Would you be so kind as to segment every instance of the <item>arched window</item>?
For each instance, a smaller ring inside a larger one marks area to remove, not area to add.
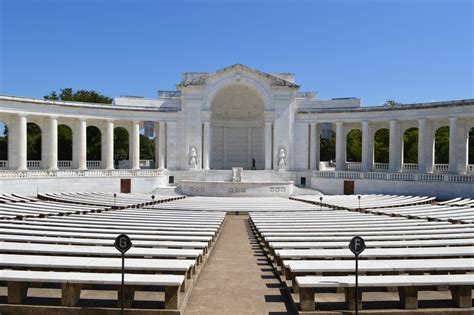
[[[129,162],[129,152],[130,140],[129,133],[126,128],[120,127],[115,127],[114,130],[114,154],[115,168],[130,168]]]
[[[404,134],[403,141],[403,163],[414,163],[412,164],[418,163],[418,128],[414,127],[406,130]]]
[[[435,164],[448,164],[449,162],[449,126],[444,126],[439,128],[438,128],[435,133]]]
[[[73,157],[73,134],[72,129],[68,126],[63,124],[59,124],[61,125],[58,125],[58,160],[61,161],[72,161]]]
[[[41,168],[42,152],[42,133],[41,128],[37,124],[29,122],[27,125],[27,152],[28,168]]]

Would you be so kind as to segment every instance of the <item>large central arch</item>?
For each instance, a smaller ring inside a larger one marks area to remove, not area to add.
[[[232,167],[242,167],[245,169],[252,169],[252,160],[255,159],[257,169],[264,169],[264,116],[265,106],[263,101],[259,94],[251,88],[245,85],[233,85],[222,88],[216,95],[213,100],[211,107],[212,114],[211,119],[211,169],[228,169]]]

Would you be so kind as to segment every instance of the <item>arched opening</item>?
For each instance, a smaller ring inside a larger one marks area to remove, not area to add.
[[[145,169],[156,168],[155,153],[155,133],[153,129],[155,123],[151,122],[145,122],[144,128],[140,129],[140,167]]]
[[[212,103],[211,130],[211,158],[210,169],[228,169],[232,167],[242,167],[245,169],[251,169],[253,164],[253,160],[255,160],[256,169],[264,169],[264,137],[263,133],[264,129],[264,102],[258,93],[249,87],[242,85],[235,85],[226,87],[217,93]],[[202,153],[202,148],[195,148],[197,151]],[[199,159],[198,164],[202,162]]]
[[[403,140],[403,171],[416,171],[418,168],[418,128],[415,127],[407,129],[404,133]]]
[[[474,172],[474,127],[470,129],[468,137],[468,158],[469,170],[470,172]]]
[[[323,123],[325,124],[321,124],[320,141],[320,162],[322,163],[319,168],[323,171],[325,167],[335,167],[336,147],[336,133],[332,129],[332,124],[328,123]]]
[[[435,163],[438,164],[448,164],[449,162],[449,126],[445,126],[438,128],[435,133]]]
[[[73,150],[73,134],[72,129],[68,126],[61,123],[58,127],[58,168],[72,168]]]
[[[129,133],[126,128],[120,127],[115,127],[114,130],[114,163],[116,169],[126,169],[131,168],[129,161],[129,143],[130,145]]]
[[[9,152],[8,143],[8,128],[6,123],[2,121],[0,121],[0,169],[7,169],[9,166],[8,156]]]
[[[29,122],[27,125],[27,167],[31,169],[36,169],[41,168],[42,152],[42,135],[41,128],[37,124]]]
[[[388,170],[389,156],[389,138],[390,134],[389,129],[383,128],[376,131],[374,135],[374,170]]]
[[[436,130],[434,138],[434,155],[435,171],[440,172],[444,172],[448,171],[449,165],[448,167],[449,161],[449,126],[442,126]]]
[[[362,155],[361,151],[362,145],[362,132],[357,129],[353,129],[347,134],[346,139],[346,162],[356,162],[360,163],[362,160]]]
[[[101,167],[102,143],[102,135],[100,129],[94,126],[87,126],[86,132],[87,138],[87,168],[96,169]]]

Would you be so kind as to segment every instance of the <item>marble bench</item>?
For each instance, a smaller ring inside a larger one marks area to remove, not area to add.
[[[119,297],[121,291],[120,287],[121,283],[121,273],[95,273],[36,271],[14,270],[0,270],[0,281],[7,281],[8,291],[8,303],[17,304],[22,304],[27,295],[28,287],[30,283],[50,283],[61,284],[61,305],[71,307],[76,305],[80,298],[81,289],[83,284],[92,285],[111,285],[119,287]],[[180,287],[184,281],[185,276],[181,275],[147,274],[125,274],[125,297],[124,306],[130,307],[134,298],[134,292],[137,286],[159,286],[165,288],[165,309],[177,309],[180,307],[179,298]]]
[[[464,275],[407,275],[359,276],[359,287],[363,288],[374,287],[398,287],[399,291],[400,301],[405,309],[416,309],[418,306],[418,290],[423,287],[442,286],[449,286],[455,306],[462,308],[472,308],[472,297],[471,288],[474,284],[474,274]],[[315,288],[344,288],[346,305],[349,310],[355,310],[355,276],[330,277],[310,276],[294,277],[299,290],[300,302],[300,309],[303,311],[315,311]],[[359,307],[362,307],[362,294],[359,289]]]

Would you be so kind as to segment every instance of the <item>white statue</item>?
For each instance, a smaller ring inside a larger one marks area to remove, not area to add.
[[[195,148],[191,146],[189,155],[190,157],[189,163],[190,167],[190,170],[196,170],[197,168],[197,162],[196,158],[197,156],[197,152]]]
[[[285,157],[286,157],[285,149],[284,148],[280,148],[278,156],[279,160],[278,165],[279,166],[279,170],[284,170],[286,165]]]

